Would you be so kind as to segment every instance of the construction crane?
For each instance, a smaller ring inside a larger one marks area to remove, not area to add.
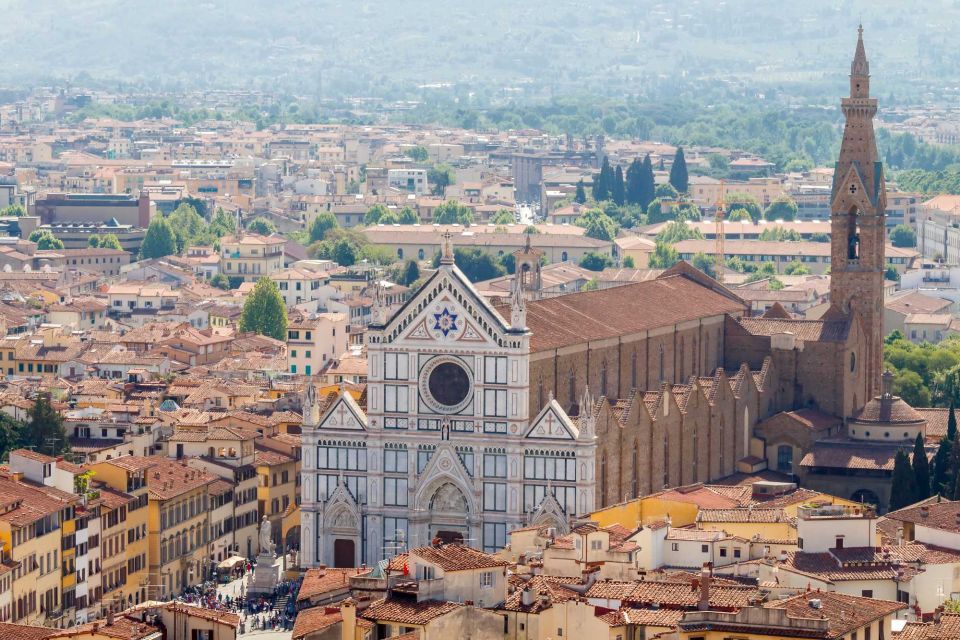
[[[716,230],[715,233],[715,263],[714,268],[716,281],[723,283],[723,271],[725,263],[724,245],[725,231],[724,227],[725,205],[725,181],[720,179],[719,188],[719,196],[716,204],[715,219]]]

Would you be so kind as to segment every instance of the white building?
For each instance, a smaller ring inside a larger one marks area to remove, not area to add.
[[[388,169],[388,186],[411,193],[419,195],[426,193],[428,187],[427,174],[427,170],[423,169]]]
[[[454,264],[448,236],[440,268],[409,301],[389,317],[378,289],[367,338],[368,378],[365,408],[343,391],[321,416],[313,387],[304,410],[301,549],[303,566],[358,566],[362,561],[371,564],[405,549],[430,543],[434,539],[458,541],[489,551],[506,545],[507,531],[528,524],[544,524],[568,531],[570,518],[594,509],[596,439],[591,417],[574,423],[552,398],[536,416],[529,416],[529,335],[522,289],[514,291],[509,322],[489,304]]]

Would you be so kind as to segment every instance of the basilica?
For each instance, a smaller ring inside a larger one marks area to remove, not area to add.
[[[869,71],[861,34],[851,68],[850,95],[841,102],[847,124],[834,176],[832,208],[831,309],[819,320],[797,320],[776,308],[762,317],[749,317],[749,305],[717,282],[682,262],[650,281],[547,298],[529,294],[539,283],[540,255],[528,247],[518,250],[511,296],[495,304],[481,296],[454,263],[452,240],[446,238],[439,267],[404,306],[390,313],[378,298],[367,336],[368,384],[359,399],[344,390],[321,399],[311,390],[304,405],[301,525],[301,562],[306,566],[360,567],[435,540],[459,541],[490,552],[505,546],[509,530],[535,524],[567,530],[573,520],[597,508],[670,487],[768,469],[794,474],[803,450],[779,439],[780,416],[817,415],[845,424],[878,395],[881,377],[885,186],[872,126],[877,101],[869,96]]]

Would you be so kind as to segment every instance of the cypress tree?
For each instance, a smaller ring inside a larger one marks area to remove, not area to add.
[[[957,422],[955,412],[955,407],[954,400],[951,398],[949,409],[947,431],[947,438],[951,441],[956,440],[957,432]]]
[[[933,471],[931,485],[931,494],[946,495],[950,478],[950,465],[951,441],[944,437],[940,442],[933,461]]]
[[[915,483],[916,493],[914,502],[930,497],[930,483],[931,485],[929,462],[927,458],[926,452],[922,435],[918,433],[915,443],[912,461],[912,467],[915,478]]]
[[[960,471],[960,439],[955,439],[950,444],[950,461],[948,469],[948,489],[945,493],[946,497],[951,500],[956,499],[958,485],[957,482]]]
[[[625,199],[628,204],[642,206],[642,180],[641,176],[642,170],[642,165],[638,157],[631,162],[626,172]]]
[[[648,153],[645,157],[641,167],[640,180],[640,199],[639,203],[646,213],[649,204],[656,198],[656,188],[652,163]]]
[[[914,477],[907,454],[902,450],[898,450],[895,457],[889,506],[890,510],[896,510],[913,503],[915,494]]]
[[[615,170],[611,190],[611,199],[619,206],[623,206],[625,199],[625,191],[624,178],[622,168],[618,165]]]
[[[671,169],[669,179],[670,184],[680,193],[685,193],[688,191],[689,181],[688,171],[685,160],[683,149],[678,146]]]
[[[604,157],[601,167],[600,173],[594,176],[593,192],[594,200],[600,202],[610,199],[610,190],[613,181],[611,168],[608,159]]]
[[[576,187],[576,191],[574,201],[580,204],[584,204],[586,201],[586,196],[584,183],[582,179],[578,181]]]

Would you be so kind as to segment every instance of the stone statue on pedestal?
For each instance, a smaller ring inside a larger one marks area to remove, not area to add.
[[[272,525],[265,515],[261,523],[259,533],[259,540],[261,553],[266,553],[273,554],[274,546],[272,539]]]

